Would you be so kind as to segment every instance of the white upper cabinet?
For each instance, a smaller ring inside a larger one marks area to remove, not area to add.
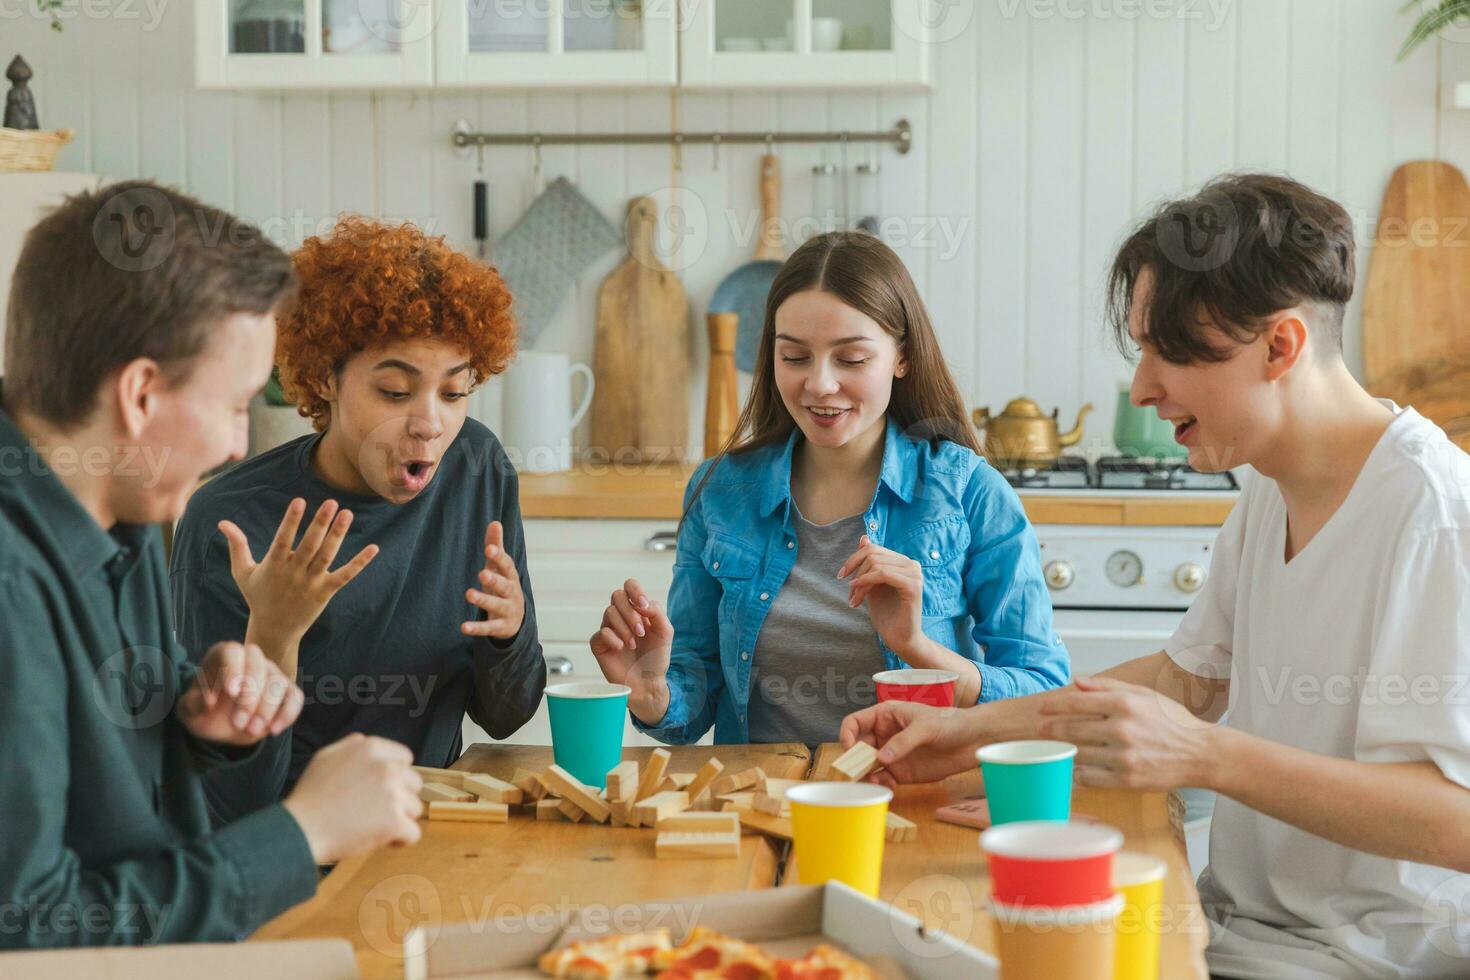
[[[438,0],[439,12],[436,36],[436,83],[442,86],[548,87],[642,86],[673,87],[677,82],[678,58],[677,21],[679,0]]]
[[[684,5],[688,21],[681,36],[682,84],[692,88],[920,88],[927,86],[930,28],[922,13],[928,4],[911,0],[701,0]]]
[[[199,87],[242,89],[384,88],[427,87],[433,84],[434,0],[202,0],[196,6],[196,80]]]
[[[196,7],[196,75],[200,87],[243,89],[546,88],[632,87],[718,89],[758,88],[863,89],[921,88],[927,86],[930,29],[922,13],[931,5],[923,0],[199,0]]]

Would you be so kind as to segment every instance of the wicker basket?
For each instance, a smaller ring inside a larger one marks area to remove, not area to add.
[[[0,127],[0,172],[37,171],[48,171],[52,169],[60,148],[71,141],[74,135],[71,129],[63,129],[54,131],[40,130],[22,130]]]

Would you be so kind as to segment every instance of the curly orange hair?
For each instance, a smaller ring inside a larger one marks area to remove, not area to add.
[[[325,430],[330,416],[329,405],[317,392],[317,386],[354,353],[408,339],[434,338],[458,344],[467,351],[475,385],[504,370],[515,349],[516,332],[511,295],[498,272],[451,248],[441,236],[429,236],[411,224],[391,226],[357,216],[343,216],[330,235],[309,237],[292,256],[300,285],[297,301],[280,319],[275,354],[283,393],[318,430]]]

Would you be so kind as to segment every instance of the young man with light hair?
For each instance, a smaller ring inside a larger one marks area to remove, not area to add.
[[[288,727],[301,711],[302,692],[254,646],[218,642],[193,666],[174,640],[159,524],[175,520],[203,473],[245,452],[247,405],[270,376],[277,310],[293,296],[290,259],[252,227],[202,203],[152,184],[135,181],[71,197],[28,233],[14,276],[5,341],[6,377],[0,387],[0,800],[0,948],[138,944],[236,939],[315,892],[319,866],[382,844],[418,840],[419,781],[405,747],[355,734],[321,749],[288,799],[212,832],[200,779],[202,770],[248,759],[263,738]],[[348,577],[326,569],[335,546],[329,538],[305,558],[325,558],[305,579],[309,591],[328,595]]]

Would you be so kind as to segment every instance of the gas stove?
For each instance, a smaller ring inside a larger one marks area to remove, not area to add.
[[[1081,457],[1061,456],[1050,469],[1001,468],[1001,472],[1012,486],[1022,492],[1091,493],[1100,491],[1133,495],[1140,493],[1236,493],[1240,488],[1230,471],[1205,473],[1194,470],[1181,460],[1110,456],[1091,461]]]

